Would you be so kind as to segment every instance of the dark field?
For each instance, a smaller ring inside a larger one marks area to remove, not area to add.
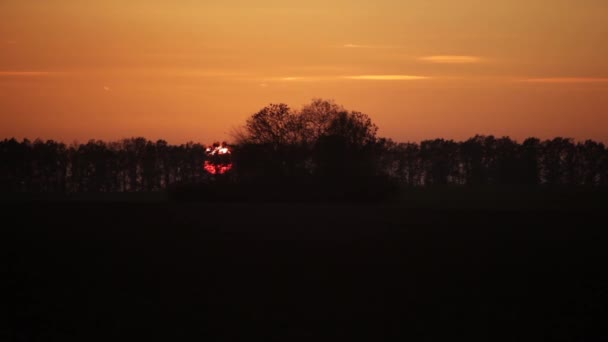
[[[489,341],[608,341],[608,298],[606,192],[549,192],[537,193],[510,191],[474,193],[421,191],[404,195],[400,202],[375,204],[305,203],[179,203],[160,200],[149,201],[83,198],[71,200],[2,201],[3,230],[8,253],[9,321],[0,338],[9,341],[101,341],[160,338],[170,341],[200,340],[221,341],[244,340],[276,341],[353,340],[441,340],[461,338]]]

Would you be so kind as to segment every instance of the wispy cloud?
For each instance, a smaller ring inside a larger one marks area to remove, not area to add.
[[[423,80],[431,78],[426,76],[406,75],[356,75],[352,76],[343,76],[342,79],[359,80],[374,80],[395,81],[400,81]]]
[[[546,78],[534,78],[524,79],[523,82],[540,83],[604,83],[608,82],[608,78],[594,77],[548,77]]]
[[[387,49],[398,48],[398,46],[384,45],[374,45],[358,44],[348,43],[340,46],[340,47],[350,49]]]
[[[263,83],[270,82],[295,82],[293,83],[300,82],[312,82],[327,81],[332,79],[330,77],[314,76],[289,76],[287,77],[281,77],[267,78],[262,80]]]
[[[314,76],[283,77],[268,79],[265,81],[294,82],[315,82],[347,80],[364,80],[387,81],[409,81],[430,79],[431,77],[426,76],[414,75],[388,74],[377,74],[379,75],[370,74],[368,75],[354,75]]]
[[[349,44],[345,44],[341,46],[344,48],[373,48],[373,46],[368,45],[364,45],[348,43]]]
[[[478,63],[483,60],[479,57],[475,56],[457,55],[436,55],[432,56],[427,56],[419,58],[419,60],[426,62],[441,64],[463,64]]]
[[[33,71],[0,71],[0,77],[30,77],[45,76],[49,76],[57,73],[53,72]]]

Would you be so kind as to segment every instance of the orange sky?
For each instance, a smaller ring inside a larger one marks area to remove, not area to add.
[[[229,131],[268,103],[283,102],[297,108],[316,97],[333,99],[347,108],[368,113],[380,128],[379,134],[404,142],[438,137],[462,139],[478,134],[508,135],[519,140],[531,135],[546,138],[558,136],[608,141],[608,2],[604,0],[380,0],[234,1],[206,0],[1,0],[0,5],[0,139],[7,137],[86,141],[91,138],[109,140],[138,136],[178,143],[191,140],[205,143],[229,138]]]

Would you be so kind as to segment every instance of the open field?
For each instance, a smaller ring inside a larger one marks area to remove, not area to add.
[[[608,259],[606,217],[608,204],[603,193],[567,192],[537,195],[514,192],[507,196],[486,193],[466,196],[458,193],[420,192],[397,202],[372,204],[316,203],[179,203],[161,200],[152,201],[40,200],[1,203],[4,222],[2,233],[7,244],[10,299],[8,325],[0,337],[10,341],[106,341],[130,338],[164,337],[168,340],[252,340],[259,336],[264,341],[350,340],[354,337],[380,341],[390,339],[435,340],[462,337],[489,341],[598,340],[608,339],[608,274],[604,262]]]

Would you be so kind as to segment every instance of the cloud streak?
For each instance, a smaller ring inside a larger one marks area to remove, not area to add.
[[[560,84],[583,83],[608,83],[608,78],[590,77],[548,77],[546,78],[531,78],[523,80],[524,82],[533,83],[554,83]]]
[[[479,57],[475,56],[457,55],[436,55],[432,56],[427,56],[419,58],[419,60],[426,62],[441,64],[465,64],[478,63],[483,60]]]
[[[402,75],[394,74],[392,75],[365,75],[345,76],[341,77],[344,79],[355,80],[371,80],[392,81],[402,81],[425,80],[431,78],[426,76],[408,75]]]
[[[350,44],[345,44],[341,47],[346,48],[355,48],[353,49],[362,48],[366,49],[370,48],[373,48],[373,46],[368,45],[364,45],[354,44],[348,43]]]
[[[313,82],[330,81],[349,80],[390,81],[411,81],[432,79],[427,76],[413,75],[391,74],[368,74],[366,75],[358,75],[336,76],[314,76],[282,77],[271,79],[271,81],[288,82]]]
[[[32,71],[31,71],[0,71],[0,77],[30,77],[49,76],[57,73],[52,72]]]
[[[348,49],[386,49],[399,48],[398,46],[382,45],[371,45],[359,44],[347,43],[349,44],[344,44],[340,46],[340,47]]]
[[[265,79],[262,80],[263,83],[268,82],[288,82],[292,83],[299,82],[312,82],[327,81],[333,79],[329,77],[311,76],[289,76],[287,77],[280,77]]]

